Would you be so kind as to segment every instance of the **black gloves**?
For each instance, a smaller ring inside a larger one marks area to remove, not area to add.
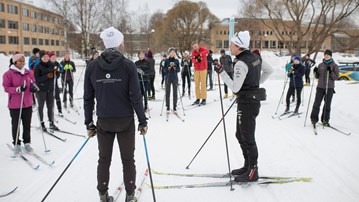
[[[218,63],[218,61],[216,58],[214,61],[214,71],[218,73],[219,75],[222,71],[223,72],[224,69],[222,65]]]
[[[315,78],[317,78],[318,80],[319,76],[318,67],[315,67],[313,70],[313,71]]]
[[[16,91],[17,93],[21,93],[25,91],[26,89],[26,85],[22,85],[18,87],[17,86]]]
[[[34,82],[31,81],[30,91],[33,93],[35,93],[41,90],[39,88]]]
[[[146,134],[148,129],[147,122],[148,121],[143,121],[145,122],[140,122],[138,126],[138,132],[139,130],[141,135],[145,135]]]
[[[202,59],[201,60],[201,55],[199,54],[195,56],[195,60],[199,63],[201,63]]]
[[[330,66],[327,66],[327,70],[330,74],[332,71],[332,70]]]
[[[88,137],[92,137],[96,135],[97,134],[96,125],[92,122],[86,126]]]

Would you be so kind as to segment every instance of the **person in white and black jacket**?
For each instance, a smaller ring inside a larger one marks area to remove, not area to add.
[[[90,62],[86,71],[84,81],[84,101],[85,123],[89,137],[91,137],[97,134],[99,157],[97,171],[97,187],[101,202],[113,201],[113,197],[108,195],[108,190],[110,175],[109,171],[111,163],[113,148],[113,144],[116,137],[119,145],[121,158],[123,166],[123,176],[126,192],[126,202],[133,201],[138,201],[134,195],[136,187],[136,172],[134,156],[135,144],[135,126],[134,111],[136,114],[139,122],[138,129],[143,136],[147,131],[147,119],[144,113],[142,99],[137,71],[135,64],[123,56],[119,50],[123,43],[123,34],[112,26],[102,32],[100,36],[104,43],[106,50],[95,60]],[[93,118],[94,100],[96,97],[97,128],[94,123]]]
[[[242,168],[233,170],[231,173],[236,176],[235,179],[236,182],[246,182],[255,181],[259,180],[257,163],[258,155],[257,145],[255,139],[255,135],[256,117],[258,116],[260,107],[260,101],[266,99],[265,89],[259,87],[260,83],[264,81],[260,77],[267,78],[269,76],[262,76],[270,73],[263,69],[262,68],[262,59],[257,55],[253,53],[249,50],[250,36],[248,31],[244,31],[235,34],[232,38],[230,48],[232,54],[236,56],[237,61],[234,67],[234,77],[232,79],[217,60],[215,63],[214,70],[219,73],[225,83],[237,96],[237,116],[236,136],[241,147],[245,162]]]
[[[182,70],[181,68],[182,86],[182,96],[186,95],[185,94],[185,90],[186,82],[187,79],[188,96],[190,96],[191,92],[191,69],[192,65],[191,56],[190,56],[188,51],[185,51],[181,63]]]
[[[178,75],[177,75],[180,71],[180,67],[178,59],[175,58],[176,54],[175,49],[170,47],[169,52],[169,58],[165,61],[166,87],[166,103],[167,111],[171,110],[170,109],[170,99],[171,87],[172,85],[173,95],[173,111],[177,111],[178,90]]]

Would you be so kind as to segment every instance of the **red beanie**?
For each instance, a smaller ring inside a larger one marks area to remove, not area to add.
[[[51,57],[56,55],[55,54],[55,53],[53,51],[48,54],[49,56],[50,59]]]

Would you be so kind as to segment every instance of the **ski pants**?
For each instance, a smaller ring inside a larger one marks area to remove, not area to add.
[[[74,83],[72,79],[64,81],[64,85],[63,88],[65,88],[63,96],[63,102],[67,102],[67,92],[69,93],[70,97],[70,102],[73,101],[73,89]],[[68,85],[68,89],[67,87]]]
[[[224,82],[224,90],[225,94],[228,94],[228,87]],[[233,80],[233,73],[231,72],[232,73],[228,73],[229,77]]]
[[[310,83],[310,73],[311,69],[310,68],[306,68],[305,73],[305,79],[306,83]]]
[[[62,112],[62,109],[60,97],[60,90],[57,82],[56,81],[55,90],[55,98],[58,111],[58,112]]]
[[[188,73],[183,73],[181,74],[182,80],[182,91],[183,95],[185,93],[185,89],[186,81],[187,80],[188,89],[188,93],[190,94],[191,80],[190,81],[191,74],[187,72]]]
[[[324,104],[322,112],[321,121],[324,122],[329,122],[330,117],[331,105],[332,99],[335,92],[333,88],[328,88],[328,92],[326,96],[326,90],[322,88],[317,88],[315,99],[313,106],[313,108],[311,114],[311,119],[312,123],[317,123],[319,120],[318,115],[319,117],[320,106],[323,99],[324,99]]]
[[[166,83],[166,106],[168,110],[170,107],[170,101],[171,87],[172,85],[173,93],[173,108],[175,108],[177,107],[178,93],[178,79],[173,79],[175,80],[167,80]]]
[[[197,70],[194,72],[195,88],[196,99],[207,99],[206,81],[207,74],[207,70],[204,70],[198,71]]]
[[[140,80],[140,87],[141,93],[144,98],[144,105],[146,111],[148,108],[148,103],[147,94],[149,81],[147,80]]]
[[[155,96],[155,89],[154,85],[155,75],[149,75],[150,80],[149,82],[148,95],[151,96],[151,92],[152,92],[152,96]]]
[[[258,151],[255,139],[256,116],[258,116],[260,108],[260,101],[241,102],[239,97],[238,100],[237,110],[236,131],[236,137],[240,145],[245,161],[245,166],[249,166],[252,167],[257,164],[258,155]]]
[[[54,120],[54,101],[53,92],[51,91],[46,92],[40,91],[41,92],[37,92],[36,94],[38,101],[38,109],[40,120],[40,122],[43,122],[43,111],[45,103],[46,101],[47,111],[48,117],[50,122],[53,122]]]
[[[163,85],[165,81],[166,75],[163,71],[162,74],[162,78],[161,85]]]
[[[207,87],[209,83],[210,89],[213,89],[213,79],[212,75],[213,71],[212,70],[208,70],[207,77]]]
[[[136,170],[134,157],[135,143],[135,126],[133,117],[117,118],[110,118],[98,117],[97,124],[97,133],[99,156],[97,171],[97,177],[98,183],[97,188],[99,192],[104,193],[108,190],[108,188],[110,177],[110,168],[112,159],[113,147],[114,141],[116,136],[118,142],[123,169],[123,176],[126,192],[131,195],[136,189]]]
[[[31,139],[30,135],[31,127],[32,111],[32,107],[28,107],[22,109],[21,119],[23,128],[23,142],[24,144],[29,143],[31,143]],[[11,118],[12,130],[13,144],[15,145],[17,133],[19,117],[20,113],[20,109],[9,109]],[[19,132],[19,138],[17,144],[19,145],[21,144],[20,135],[20,131]],[[20,127],[19,126],[19,131],[20,129]]]
[[[295,95],[295,91],[296,91],[297,97],[296,109],[299,109],[301,102],[301,94],[303,87],[299,87],[295,88],[291,86],[288,89],[287,95],[286,98],[286,106],[289,107],[290,105],[290,98],[294,93]]]

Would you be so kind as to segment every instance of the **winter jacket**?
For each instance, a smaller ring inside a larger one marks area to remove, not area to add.
[[[211,54],[208,54],[207,57],[207,64],[208,68],[207,66],[207,71],[212,71],[213,69],[213,62],[214,62]]]
[[[311,68],[311,67],[315,65],[315,61],[311,59],[306,59],[304,62],[305,70],[307,70]]]
[[[8,108],[11,109],[19,109],[20,107],[21,100],[22,96],[22,93],[20,93],[16,92],[16,88],[24,84],[24,81],[26,81],[26,89],[24,92],[23,108],[26,108],[32,106],[33,102],[33,100],[31,90],[31,82],[35,83],[35,79],[33,75],[33,73],[26,69],[25,68],[24,74],[22,74],[18,71],[14,70],[15,66],[13,64],[11,68],[3,74],[3,86],[6,93],[8,93]]]
[[[29,58],[28,65],[29,70],[33,70],[40,62],[40,57],[33,56]]]
[[[290,86],[296,88],[302,88],[303,86],[303,77],[305,73],[305,68],[301,63],[297,64],[294,64],[294,62],[292,67],[294,68],[294,69],[292,73],[288,73],[288,77],[290,78]]]
[[[149,73],[147,74],[151,75],[155,75],[156,74],[155,69],[155,60],[152,58],[148,58],[147,60],[149,64]]]
[[[187,75],[187,74],[191,75],[191,73],[192,61],[189,59],[182,58],[181,64],[182,70],[181,68],[181,73]]]
[[[37,86],[40,88],[40,91],[45,92],[52,92],[54,88],[54,76],[53,78],[49,78],[48,75],[50,73],[54,73],[54,70],[53,65],[50,64],[50,62],[44,63],[42,60],[36,67],[34,71],[34,74],[36,81]]]
[[[140,81],[142,81],[142,77],[144,81],[148,81],[149,80],[149,76],[148,76],[150,71],[150,67],[149,67],[150,65],[148,61],[149,60],[144,59],[143,60],[139,60],[135,62],[135,65],[138,70],[139,70],[138,72],[138,77]],[[145,74],[141,75],[139,72],[143,72]]]
[[[171,81],[178,80],[178,76],[177,73],[180,72],[180,68],[178,59],[169,57],[165,62],[165,68],[164,68],[166,76],[166,81]],[[174,67],[172,68],[170,67],[170,63],[172,62],[174,63]]]
[[[192,53],[192,62],[194,66],[194,70],[196,71],[200,71],[207,70],[208,67],[207,62],[207,57],[206,57],[209,52],[209,50],[207,48],[201,47],[200,46],[199,51],[193,50]],[[199,56],[201,61],[197,61],[195,58],[197,57],[195,56]]]
[[[120,52],[107,50],[95,60],[89,63],[88,67],[85,73],[84,84],[84,100],[85,124],[87,125],[93,121],[92,115],[93,117],[94,100],[96,97],[96,110],[97,116],[102,118],[109,117],[120,118],[133,117],[135,110],[140,123],[146,122],[138,77],[136,68],[133,62],[124,57]]]
[[[328,88],[335,88],[335,80],[338,80],[339,76],[339,72],[338,65],[331,59],[330,61],[326,63],[327,62],[323,60],[323,62],[318,65],[316,76],[319,79],[318,84],[318,88],[326,89],[328,71],[327,70],[327,66],[329,66],[331,70],[331,73],[329,74],[328,83]]]
[[[161,60],[160,65],[160,70],[163,75],[165,75],[165,72],[164,67],[166,59],[162,59],[164,60]]]
[[[63,80],[65,80],[66,77],[66,81],[74,79],[72,77],[72,73],[76,72],[76,68],[74,62],[70,60],[71,61],[67,61],[63,60],[60,64],[61,64],[63,68],[63,72],[61,74]]]
[[[219,60],[220,64],[223,66],[224,70],[228,73],[232,73],[233,71],[232,59],[231,56],[227,55],[226,54],[223,58],[222,55]]]
[[[291,62],[290,62],[286,65],[285,70],[288,74],[289,70],[294,63],[292,60]]]

